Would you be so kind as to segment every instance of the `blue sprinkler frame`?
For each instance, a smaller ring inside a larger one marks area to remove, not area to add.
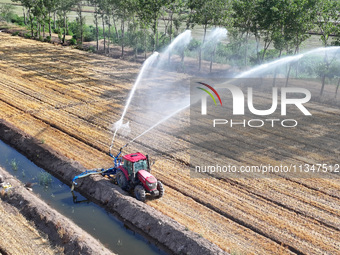
[[[115,175],[119,166],[121,165],[121,159],[118,157],[121,155],[122,151],[123,148],[127,146],[127,144],[121,148],[119,152],[116,156],[113,156],[110,151],[109,154],[110,157],[114,158],[114,167],[106,169],[102,168],[87,170],[80,174],[76,176],[72,179],[72,184],[71,191],[73,191],[75,186],[76,184],[77,186],[76,180],[79,179],[86,177],[90,175],[99,174],[103,174],[101,175],[106,176],[112,179],[116,179],[110,175]]]

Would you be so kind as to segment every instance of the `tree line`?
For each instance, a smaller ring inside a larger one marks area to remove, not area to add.
[[[225,54],[239,61],[238,65],[247,66],[251,64],[259,64],[272,55],[279,58],[284,54],[297,54],[302,44],[309,36],[311,30],[318,32],[324,46],[335,45],[340,45],[340,0],[195,0],[90,0],[86,1],[78,0],[11,0],[15,2],[20,2],[23,7],[23,21],[30,29],[30,37],[43,38],[51,38],[53,32],[57,32],[63,44],[66,40],[66,36],[72,30],[73,39],[71,43],[81,45],[85,41],[93,40],[97,42],[95,50],[99,50],[99,40],[104,39],[104,53],[110,53],[110,43],[118,43],[121,48],[121,56],[124,57],[124,47],[129,46],[134,47],[136,54],[140,52],[155,51],[172,41],[175,36],[185,29],[191,29],[198,26],[203,28],[203,36],[202,40],[191,43],[190,47],[197,50],[200,61],[202,56],[199,46],[204,43],[208,28],[217,26],[225,27],[229,30],[230,44],[224,47],[219,45],[216,52],[221,55]],[[92,6],[94,27],[85,25],[84,10],[85,6]],[[70,22],[68,15],[73,9],[77,14],[76,21]],[[249,40],[255,41],[256,49],[249,49]],[[230,55],[225,53],[229,50]],[[330,38],[334,36],[334,41]],[[271,49],[275,49],[274,53]]]

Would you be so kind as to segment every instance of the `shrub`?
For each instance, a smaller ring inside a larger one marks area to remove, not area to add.
[[[69,44],[72,45],[76,45],[77,44],[77,40],[74,38],[73,38],[69,40]]]
[[[19,25],[20,26],[24,26],[25,25],[25,21],[23,16],[19,16],[21,17],[17,17],[16,21],[12,23],[15,23]]]
[[[31,38],[31,34],[27,33],[24,35],[25,38],[30,39]]]
[[[12,33],[12,36],[17,36],[21,33],[18,31],[16,31]]]
[[[84,35],[83,35],[85,43],[86,42],[95,41],[96,39],[96,31],[95,27],[94,27],[90,25],[91,26],[85,26],[84,31]],[[100,34],[100,31],[99,32]]]
[[[90,33],[85,33],[84,36],[84,42],[88,42],[96,40],[96,38],[94,34]]]
[[[10,20],[10,22],[15,23],[17,23],[19,19],[19,16],[16,14],[11,14],[9,18]]]
[[[93,46],[90,46],[88,49],[89,52],[95,52],[96,50],[97,49]]]
[[[198,50],[198,49],[202,43],[200,43],[202,42],[196,39],[192,39],[189,44],[187,48],[188,48],[189,51],[194,51]]]
[[[51,38],[52,37],[48,36],[44,39],[45,42],[49,42],[50,43],[51,42]]]

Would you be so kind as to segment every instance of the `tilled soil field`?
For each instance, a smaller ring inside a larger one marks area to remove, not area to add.
[[[166,192],[162,199],[148,200],[147,204],[151,206],[209,240],[228,252],[245,254],[339,254],[340,246],[340,180],[333,178],[291,178],[287,175],[280,178],[225,178],[218,176],[210,178],[191,178],[189,168],[190,161],[189,156],[188,119],[189,111],[183,111],[128,147],[126,153],[140,151],[151,156],[155,162],[152,173],[165,184]],[[24,132],[51,147],[59,154],[78,162],[87,168],[112,167],[112,159],[107,154],[112,137],[112,124],[120,118],[126,99],[139,70],[140,65],[96,55],[80,51],[24,39],[0,33],[0,119],[4,119]],[[319,161],[330,160],[334,163],[339,157],[339,109],[333,109],[323,116],[329,125],[327,131],[317,128],[311,136],[318,137],[319,145],[302,138],[302,134],[296,133],[285,135],[268,129],[258,129],[252,133],[241,130],[236,134],[230,134],[230,143],[227,150],[216,149],[216,153],[235,165],[278,162],[284,158],[293,160],[298,163],[320,163]],[[143,122],[134,121],[136,113],[131,113],[126,116],[133,124],[136,130],[144,131]],[[194,134],[201,145],[205,143],[198,129]],[[166,74],[160,79],[174,79],[175,73]],[[265,139],[269,132],[276,135],[277,139]],[[319,107],[315,102],[313,112],[318,115]],[[117,140],[116,149],[124,145],[123,141]],[[255,148],[260,154],[255,154],[248,148]],[[184,74],[178,75],[179,79],[188,79]],[[318,147],[325,148],[320,151]],[[275,157],[280,154],[282,158]]]

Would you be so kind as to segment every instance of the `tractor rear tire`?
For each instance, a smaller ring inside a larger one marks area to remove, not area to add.
[[[134,190],[135,196],[137,200],[144,202],[146,199],[146,193],[144,187],[141,185],[137,185]]]
[[[127,180],[124,174],[121,170],[118,170],[117,174],[116,175],[116,179],[118,186],[122,188],[123,190],[127,190],[128,184]]]
[[[159,196],[157,197],[161,198],[164,194],[164,189],[163,184],[159,181],[157,181],[157,189],[159,192]]]

